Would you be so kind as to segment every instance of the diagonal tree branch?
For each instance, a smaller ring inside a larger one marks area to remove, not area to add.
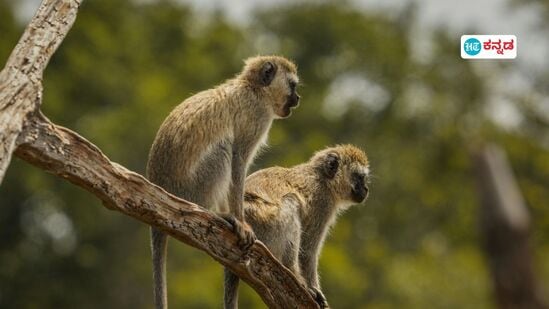
[[[73,23],[82,0],[44,0],[37,13],[31,21],[0,74],[0,184],[8,167],[14,150],[16,155],[42,169],[59,176],[87,190],[101,199],[106,207],[119,211],[147,224],[160,228],[175,238],[205,252],[238,275],[255,289],[270,308],[319,308],[306,289],[289,270],[276,260],[265,246],[258,241],[245,251],[237,245],[237,238],[226,221],[199,206],[173,196],[161,188],[147,181],[144,177],[110,161],[97,147],[71,130],[54,124],[44,117],[39,110],[42,96],[42,76],[49,60],[66,35]]]
[[[38,167],[63,178],[89,191],[101,199],[106,207],[122,212],[148,224],[161,228],[167,233],[185,243],[204,251],[237,274],[254,288],[271,308],[317,308],[313,299],[291,272],[276,260],[262,243],[257,242],[246,252],[237,245],[237,238],[226,221],[206,209],[176,197],[150,182],[140,175],[112,162],[93,144],[69,129],[52,124],[43,115],[39,114],[29,120],[17,142],[19,146],[16,151],[16,155]]]
[[[78,8],[82,0],[44,0],[36,14],[27,27],[21,38],[9,57],[5,67],[0,73],[0,184],[1,184],[10,161],[17,137],[20,133],[25,120],[31,112],[35,111],[41,103],[42,89],[42,76],[49,60],[68,32],[75,20]]]

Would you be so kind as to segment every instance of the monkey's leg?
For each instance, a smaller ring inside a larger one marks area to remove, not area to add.
[[[238,297],[239,277],[226,268],[224,270],[224,309],[238,309]]]
[[[231,183],[228,201],[230,212],[233,216],[232,223],[230,217],[225,217],[226,220],[233,225],[233,229],[240,239],[240,245],[245,248],[251,246],[255,241],[257,239],[253,231],[249,225],[245,224],[243,207],[244,197],[244,184],[247,167],[245,156],[233,149],[232,153],[231,172]],[[236,146],[237,149],[241,147]],[[244,146],[243,148],[248,148]]]
[[[318,289],[313,287],[309,287],[306,281],[301,272],[299,265],[299,257],[300,239],[298,236],[297,238],[287,241],[287,246],[284,254],[282,257],[281,262],[292,271],[297,278],[301,283],[309,288],[309,292],[321,308],[330,308],[325,297],[322,292]],[[289,222],[287,225],[287,235],[301,235],[301,227],[299,221],[297,220],[298,214],[296,213],[295,215],[290,217],[294,220]]]
[[[276,236],[277,230],[270,233],[270,237],[275,238],[279,237],[285,243],[285,249],[280,259],[283,265],[290,269],[303,285],[308,285],[301,273],[299,265],[300,236],[301,234],[301,224],[299,221],[299,215],[296,209],[290,209],[293,211],[285,211],[286,215],[281,217],[285,223],[285,227],[284,232],[286,237],[281,237],[280,233]],[[283,199],[283,205],[288,208],[288,204],[289,199],[285,196]]]
[[[167,296],[166,273],[167,240],[167,234],[156,228],[151,227],[151,244],[153,268],[153,279],[154,291],[153,289],[155,308],[158,309],[167,309]]]
[[[313,298],[322,309],[328,308],[328,304],[324,296],[321,291],[315,288],[309,288],[309,286],[301,273],[297,259],[298,259],[298,250],[299,246],[295,246],[290,244],[288,247],[289,249],[286,254],[282,257],[282,263],[291,270],[302,285],[308,287],[309,292]]]
[[[310,292],[313,296],[313,297],[320,306],[322,308],[329,308],[329,306],[325,296],[321,291],[319,282],[318,269],[318,258],[319,254],[318,250],[316,250],[309,248],[305,248],[299,257],[300,268],[309,288]],[[315,252],[315,255],[306,254],[309,252]]]

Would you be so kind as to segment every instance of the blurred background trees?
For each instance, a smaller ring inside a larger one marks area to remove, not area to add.
[[[373,172],[372,194],[366,204],[351,208],[335,227],[323,252],[320,266],[324,291],[335,308],[480,308],[493,306],[489,274],[479,244],[477,215],[478,207],[470,150],[483,141],[496,141],[507,153],[533,217],[532,243],[538,276],[549,295],[549,116],[547,90],[548,68],[530,77],[534,88],[530,91],[510,92],[517,83],[500,78],[518,70],[516,62],[475,62],[459,59],[459,38],[443,29],[435,29],[426,54],[423,46],[417,47],[417,6],[412,4],[395,14],[380,14],[361,9],[348,2],[292,2],[257,9],[246,24],[234,23],[220,9],[204,13],[176,1],[85,0],[76,23],[46,71],[43,111],[49,118],[80,133],[101,148],[109,158],[143,174],[149,147],[161,122],[174,106],[192,93],[208,88],[237,73],[246,57],[260,53],[280,53],[298,62],[302,82],[302,103],[289,120],[275,122],[270,135],[269,149],[257,160],[253,170],[275,165],[289,166],[307,160],[315,150],[338,143],[356,143],[369,154]],[[148,308],[152,307],[151,275],[147,227],[122,215],[107,210],[90,194],[15,159],[0,190],[0,308]],[[207,256],[176,242],[169,248],[169,302],[173,308],[220,308],[222,293],[222,268]],[[0,0],[0,59],[6,60],[25,25],[15,17],[16,1]],[[263,308],[260,300],[250,288],[240,290],[242,308]],[[506,113],[521,120],[509,126],[493,120]],[[504,84],[494,87],[496,76]],[[540,29],[546,29],[549,24],[541,22]],[[514,6],[529,5],[518,0]]]

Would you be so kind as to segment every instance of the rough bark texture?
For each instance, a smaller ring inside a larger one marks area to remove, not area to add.
[[[548,308],[544,303],[534,275],[531,251],[529,244],[529,235],[530,217],[524,201],[503,151],[495,146],[490,146],[485,148],[476,155],[476,169],[479,191],[482,204],[480,215],[480,226],[483,238],[483,244],[488,260],[492,274],[495,297],[500,308],[525,308]]]
[[[63,178],[89,191],[101,199],[106,207],[122,212],[148,224],[159,227],[175,238],[204,251],[237,274],[259,292],[264,301],[272,308],[316,308],[316,303],[289,270],[279,263],[270,253],[262,243],[256,242],[248,251],[243,251],[237,244],[237,238],[228,223],[210,211],[174,196],[148,181],[144,177],[110,161],[98,148],[82,137],[66,128],[54,125],[40,114],[28,121],[17,142],[19,145],[15,153],[19,157],[45,170]]]
[[[46,0],[42,4],[9,57],[5,67],[0,73],[0,184],[1,184],[10,161],[17,137],[20,133],[25,121],[29,114],[38,109],[41,102],[42,90],[42,78],[43,72],[49,60],[68,32],[76,18],[76,14],[81,1],[77,0]]]
[[[122,212],[138,220],[157,227],[179,240],[205,252],[238,275],[255,289],[270,308],[319,308],[304,286],[300,285],[294,275],[274,258],[265,246],[258,241],[245,251],[237,245],[237,237],[226,222],[215,214],[196,205],[171,195],[161,188],[149,182],[143,177],[111,161],[94,145],[71,130],[53,124],[40,113],[42,89],[42,75],[48,61],[67,33],[75,19],[81,0],[44,0],[35,16],[28,26],[0,75],[0,184],[15,149],[16,155],[40,168],[59,176],[87,190],[101,199],[106,207]]]

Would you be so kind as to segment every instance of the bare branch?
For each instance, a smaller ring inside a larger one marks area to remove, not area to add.
[[[61,177],[89,191],[101,199],[108,208],[122,212],[148,224],[161,228],[167,233],[183,242],[206,252],[216,260],[229,268],[255,289],[270,308],[318,308],[316,303],[307,291],[298,281],[292,273],[276,260],[262,243],[256,242],[248,251],[243,251],[237,244],[237,238],[228,223],[210,211],[174,196],[148,181],[144,177],[110,161],[98,148],[82,137],[66,128],[55,125],[40,114],[28,121],[18,141],[19,146],[16,151],[17,156],[45,170]]]
[[[42,74],[49,60],[70,29],[75,19],[81,0],[45,0],[32,20],[9,58],[4,69],[0,73],[0,185],[8,167],[17,137],[20,133],[25,121],[29,114],[37,109],[41,102],[42,88]]]

